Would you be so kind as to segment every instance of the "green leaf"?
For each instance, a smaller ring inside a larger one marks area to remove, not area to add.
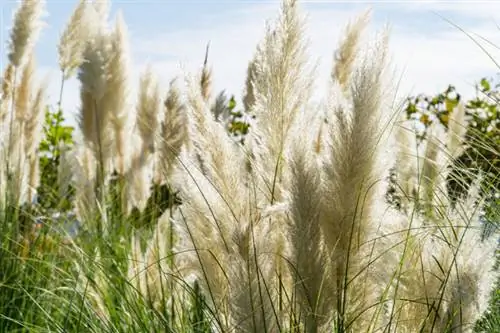
[[[230,99],[228,104],[228,108],[232,111],[236,106],[236,102],[233,94]]]
[[[482,92],[489,92],[491,88],[491,84],[490,83],[486,78],[482,78],[480,82],[481,88],[482,88]]]

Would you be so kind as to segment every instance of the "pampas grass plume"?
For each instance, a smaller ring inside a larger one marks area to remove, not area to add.
[[[63,79],[66,80],[73,76],[76,70],[82,63],[84,61],[83,54],[87,40],[90,36],[89,24],[91,24],[89,19],[88,4],[87,0],[80,0],[69,20],[60,38],[58,46],[59,66],[63,74]]]
[[[8,59],[15,67],[19,67],[27,53],[31,53],[32,49],[41,27],[41,23],[39,20],[42,14],[44,1],[40,0],[23,0],[16,12],[13,19],[13,26],[10,37]]]
[[[33,88],[33,84],[35,68],[35,61],[34,54],[30,54],[26,63],[23,69],[21,79],[18,86],[17,86],[15,98],[16,98],[15,105],[15,118],[19,123],[23,123],[31,117],[29,107],[30,109],[31,96]]]
[[[366,11],[353,22],[349,24],[345,30],[343,40],[336,52],[335,57],[335,66],[333,67],[332,76],[339,84],[342,88],[344,92],[348,92],[350,88],[350,78],[352,71],[352,67],[355,61],[358,52],[359,40],[363,31],[366,27],[369,21],[371,11]]]
[[[129,90],[128,79],[130,71],[129,49],[127,32],[121,11],[117,15],[115,28],[111,36],[111,53],[107,69],[108,75],[107,86],[108,92],[106,95],[105,108],[109,109],[111,126],[114,132],[114,143],[116,164],[115,167],[119,174],[124,174],[127,166],[127,150],[129,140],[126,132],[130,117],[130,113],[133,111],[129,104]]]
[[[164,118],[161,127],[161,134],[159,140],[159,159],[161,164],[162,172],[168,177],[172,172],[172,168],[177,157],[179,156],[181,149],[188,139],[188,129],[186,109],[184,104],[180,101],[180,92],[176,85],[176,80],[171,81],[168,93],[164,103]]]

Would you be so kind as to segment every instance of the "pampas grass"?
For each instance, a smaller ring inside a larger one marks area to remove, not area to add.
[[[172,80],[166,97],[164,103],[164,115],[161,127],[161,134],[159,140],[159,149],[158,168],[159,174],[168,179],[172,174],[175,162],[188,138],[187,116],[184,103],[182,103],[179,89],[177,86],[177,80]]]
[[[350,76],[352,72],[352,67],[357,55],[359,40],[362,32],[366,27],[369,20],[370,12],[368,11],[356,19],[356,21],[348,25],[344,34],[344,38],[335,55],[335,65],[332,71],[332,76],[338,83],[346,93],[350,88]]]
[[[114,151],[115,161],[114,166],[119,174],[124,174],[127,167],[127,161],[126,159],[128,155],[126,150],[130,143],[126,134],[129,118],[130,109],[128,97],[129,91],[128,83],[129,69],[130,65],[129,60],[128,40],[126,28],[122,15],[119,12],[116,18],[116,26],[112,33],[111,50],[112,54],[109,61],[108,70],[110,77],[108,84],[109,93],[106,98],[111,116],[110,121],[115,136],[114,140]]]
[[[212,95],[213,70],[208,65],[208,45],[201,71],[170,81],[169,87],[162,87],[150,68],[143,72],[138,87],[136,105],[131,100],[130,50],[125,22],[120,12],[112,26],[108,23],[109,1],[79,1],[58,43],[59,65],[62,73],[60,107],[65,82],[76,72],[81,89],[76,145],[64,149],[59,161],[58,183],[62,195],[72,186],[75,190],[72,208],[75,217],[65,216],[79,230],[70,234],[57,218],[44,216],[43,232],[38,229],[35,199],[40,180],[37,157],[47,84],[35,82],[34,44],[42,2],[24,0],[16,13],[9,48],[9,62],[3,75],[0,105],[1,144],[0,185],[2,192],[0,211],[0,325],[10,330],[115,332],[122,331],[159,332],[472,332],[473,324],[485,313],[493,284],[499,275],[494,268],[498,236],[483,237],[480,211],[484,204],[479,174],[465,196],[451,200],[447,185],[453,165],[467,147],[465,105],[459,104],[451,114],[447,131],[435,125],[420,142],[410,121],[401,118],[391,104],[392,92],[387,28],[373,38],[363,39],[370,18],[367,10],[348,24],[336,50],[325,104],[316,105],[311,99],[316,69],[311,65],[303,17],[297,0],[283,0],[277,20],[268,24],[247,69],[243,102],[244,111],[255,117],[244,141],[236,141],[228,130],[225,94]],[[394,162],[395,188],[399,208],[386,201],[390,164]]]
[[[88,3],[87,0],[80,0],[73,12],[62,34],[61,35],[58,47],[59,61],[59,66],[62,72],[62,76],[63,80],[66,80],[73,76],[76,70],[82,63],[84,61],[83,54],[88,36],[89,32],[88,24],[90,24]]]
[[[35,61],[33,51],[34,46],[42,26],[41,18],[43,10],[44,1],[23,1],[13,16],[13,25],[8,43],[8,62],[2,81],[2,99],[0,105],[0,127],[2,131],[0,151],[2,156],[0,182],[0,186],[4,188],[1,200],[3,204],[10,204],[17,205],[25,202],[28,189],[26,179],[31,178],[27,175],[25,165],[24,142],[28,139],[28,148],[31,141],[37,142],[36,137],[39,133],[25,132],[25,122],[31,117],[38,119],[39,109],[32,109],[33,100],[35,96],[34,89]],[[13,191],[5,191],[10,187]],[[34,138],[29,137],[34,134]]]
[[[26,55],[29,54],[38,36],[41,26],[39,19],[42,13],[44,2],[40,0],[31,0],[29,1],[23,1],[18,9],[15,13],[13,20],[13,26],[11,32],[8,49],[9,47],[8,59],[13,66],[18,67],[21,65]]]

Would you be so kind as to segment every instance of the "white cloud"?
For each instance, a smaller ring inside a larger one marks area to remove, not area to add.
[[[396,4],[398,8],[405,9],[406,11],[415,13],[416,11],[423,12],[437,12],[443,14],[455,14],[467,16],[469,18],[475,20],[496,20],[500,19],[500,3],[497,1],[491,1],[487,0],[483,1],[421,1],[406,0],[408,1],[400,1]]]
[[[473,94],[473,83],[483,75],[496,72],[495,65],[480,48],[463,33],[457,29],[451,29],[441,32],[437,31],[433,34],[425,34],[416,30],[412,33],[408,33],[404,26],[395,25],[392,29],[390,51],[396,64],[403,76],[401,92],[423,92],[432,93],[444,89],[451,82],[467,95]],[[168,33],[144,42],[134,43],[137,48],[145,53],[152,51],[157,57],[162,54],[175,55],[191,70],[198,68],[202,61],[206,41],[211,40],[211,61],[214,71],[215,89],[225,89],[232,93],[240,94],[245,77],[246,65],[264,29],[260,16],[247,15],[238,23],[215,25],[207,29]],[[320,60],[319,72],[324,81],[325,73],[329,72],[333,51],[346,23],[358,14],[360,10],[323,10],[308,11],[308,35],[311,41],[311,54]],[[170,76],[178,69],[178,61],[156,61],[156,66],[160,73]],[[494,26],[485,24],[472,30],[484,37],[494,38]],[[278,7],[273,10],[265,11],[269,18],[276,14]],[[492,47],[488,47],[489,51],[499,54]],[[374,27],[381,28],[380,22]]]
[[[137,84],[140,71],[146,63],[150,62],[164,86],[176,75],[181,74],[183,70],[190,72],[199,70],[202,65],[206,44],[210,40],[210,63],[213,69],[215,92],[225,89],[228,93],[241,95],[246,73],[246,67],[253,54],[256,45],[262,36],[265,29],[264,20],[277,16],[279,9],[278,3],[253,5],[242,11],[233,13],[229,19],[212,14],[214,23],[205,23],[188,30],[182,30],[163,33],[155,33],[150,37],[132,36],[132,45],[134,64],[131,79]],[[457,29],[448,29],[431,33],[426,33],[416,29],[410,31],[404,24],[393,24],[390,45],[390,53],[402,79],[399,89],[400,95],[411,93],[435,93],[444,89],[452,82],[461,92],[469,97],[474,93],[473,85],[481,76],[494,74],[497,70],[494,64],[481,49],[477,46],[463,33]],[[330,70],[333,52],[346,23],[360,13],[361,7],[340,10],[330,7],[321,6],[321,10],[313,9],[306,5],[308,18],[307,34],[310,38],[310,53],[315,59],[319,59],[318,80],[324,83]],[[66,110],[77,110],[78,102],[77,82],[72,80],[65,89],[64,106]],[[465,30],[471,30],[488,39],[499,40],[495,34],[500,35],[493,24],[486,22],[480,25],[465,26]],[[469,12],[472,17],[487,17],[487,11],[476,6],[467,6],[476,9]],[[462,4],[452,8],[465,14],[469,13]],[[373,32],[373,28],[381,28],[384,22],[376,22],[371,26],[369,34]],[[487,48],[500,60],[498,50],[491,46]],[[51,93],[58,92],[58,84],[51,88]],[[412,3],[403,6],[423,8]],[[433,7],[444,7],[439,3],[434,3]],[[401,15],[411,14],[403,10]],[[377,6],[373,11],[377,14]]]

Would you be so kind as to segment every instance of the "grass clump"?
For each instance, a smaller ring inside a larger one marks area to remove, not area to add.
[[[496,279],[495,254],[498,246],[496,229],[485,237],[481,212],[485,201],[484,175],[478,171],[458,197],[449,190],[450,179],[456,176],[457,160],[475,147],[468,146],[466,105],[457,102],[450,111],[447,131],[433,124],[422,137],[400,110],[394,108],[388,49],[389,30],[384,30],[366,41],[362,38],[371,13],[365,12],[348,26],[334,57],[325,103],[314,107],[311,99],[315,70],[311,63],[298,1],[284,0],[277,20],[268,25],[249,65],[243,111],[252,117],[238,132],[229,123],[235,107],[233,98],[226,103],[224,94],[213,96],[211,86],[213,72],[208,65],[208,47],[202,72],[185,76],[186,90],[180,89],[179,78],[172,80],[164,94],[151,68],[142,73],[135,103],[131,98],[129,47],[125,22],[119,13],[113,26],[108,25],[109,3],[80,0],[60,40],[61,101],[66,80],[76,74],[81,86],[77,138],[62,150],[52,149],[59,175],[52,178],[60,189],[72,188],[70,200],[63,191],[41,191],[37,152],[38,143],[57,145],[57,138],[41,139],[44,88],[33,83],[33,49],[42,1],[24,0],[16,13],[26,20],[15,20],[8,63],[2,80],[0,185],[3,195],[0,202],[0,329],[5,331],[146,332],[471,332],[477,320],[479,329],[495,324],[495,316],[487,311]],[[41,193],[50,193],[51,213],[33,199]]]

